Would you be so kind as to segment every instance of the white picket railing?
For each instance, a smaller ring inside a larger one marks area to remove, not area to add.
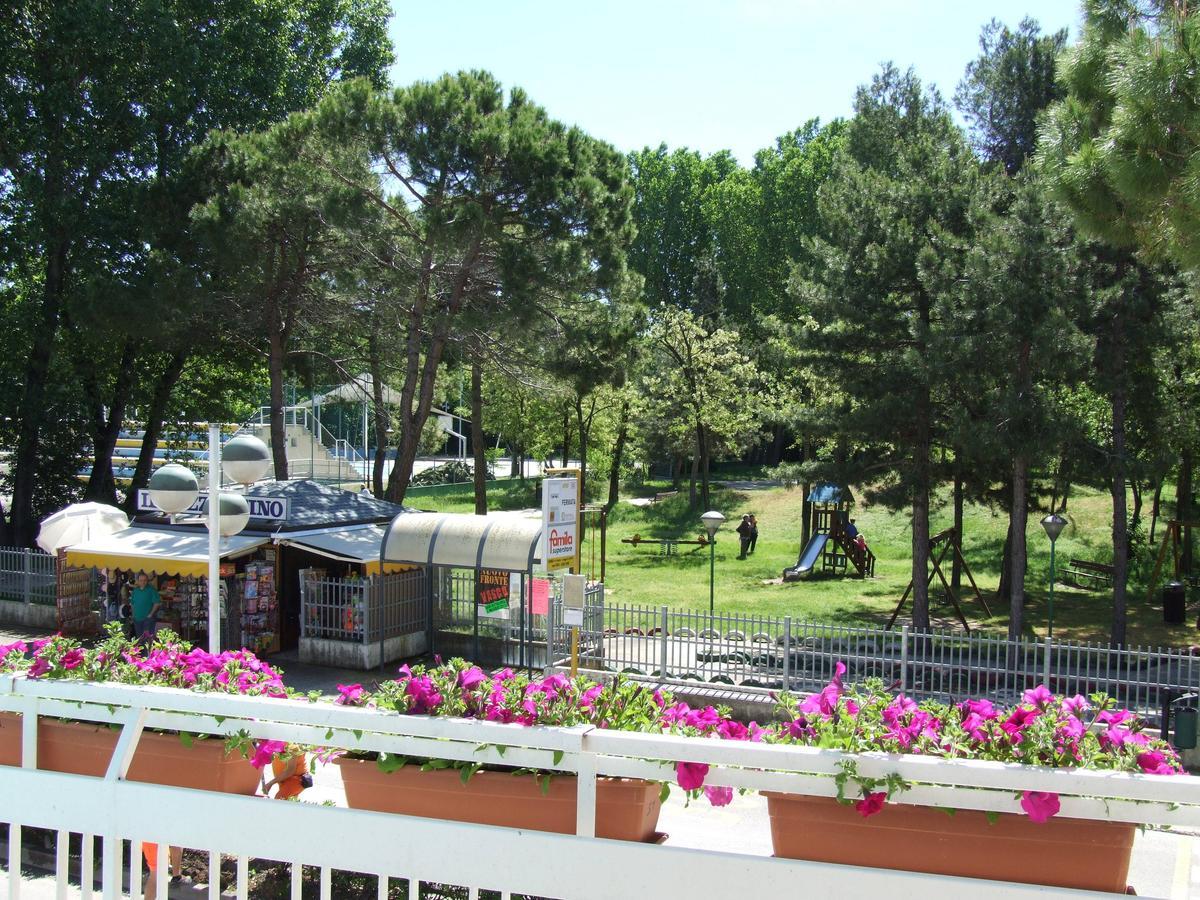
[[[81,882],[92,884],[91,835],[102,835],[101,868],[104,900],[120,896],[125,840],[131,840],[131,871],[140,873],[139,841],[207,850],[214,869],[220,853],[237,856],[236,896],[247,898],[250,858],[291,863],[292,897],[300,897],[302,865],[321,867],[321,898],[330,898],[333,869],[378,876],[380,898],[400,879],[446,883],[502,893],[571,898],[737,896],[750,885],[762,896],[793,895],[798,884],[819,895],[846,897],[970,895],[985,898],[1112,896],[1042,887],[594,839],[597,775],[672,781],[677,760],[710,764],[707,784],[834,797],[834,777],[849,760],[863,777],[900,776],[911,784],[893,803],[1019,813],[1020,790],[1058,792],[1064,817],[1200,827],[1200,779],[1038,768],[996,763],[875,754],[848,755],[839,751],[577,728],[526,727],[468,720],[403,716],[321,703],[196,693],[172,689],[32,680],[19,676],[0,676],[0,710],[22,713],[22,768],[0,766],[0,822],[9,824],[9,899],[20,899],[21,825],[56,831],[58,896],[66,897],[70,834],[85,834]],[[245,731],[256,738],[559,771],[578,775],[577,835],[565,836],[173,788],[123,780],[144,727],[225,736]],[[124,726],[105,779],[36,770],[38,715],[119,724]],[[220,897],[219,878],[209,885],[209,898]],[[693,814],[705,816],[706,805],[697,804]],[[131,895],[141,895],[135,876]]]

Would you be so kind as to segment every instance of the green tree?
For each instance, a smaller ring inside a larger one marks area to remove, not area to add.
[[[711,458],[742,451],[760,436],[761,405],[771,396],[752,360],[743,350],[737,332],[719,328],[709,330],[702,319],[688,311],[662,305],[651,311],[651,320],[645,336],[646,367],[641,387],[640,416],[645,432],[660,434],[666,446],[678,453],[690,452],[695,460],[694,470],[700,477],[700,503],[709,506],[709,475]],[[696,503],[696,485],[693,479],[690,502]]]
[[[809,324],[804,341],[809,359],[843,401],[824,411],[824,431],[842,446],[831,461],[835,477],[854,478],[882,486],[877,495],[887,503],[912,506],[913,623],[920,629],[930,625],[927,583],[930,493],[934,482],[933,448],[946,437],[947,406],[954,403],[954,387],[968,375],[948,369],[945,363],[959,337],[955,293],[943,288],[955,282],[972,229],[970,211],[978,177],[969,151],[936,91],[925,91],[914,74],[887,67],[856,95],[855,116],[846,127],[846,144],[819,195],[820,235],[811,244],[811,263],[797,267],[796,298]]]
[[[973,145],[982,159],[1011,175],[1016,174],[1033,154],[1037,144],[1038,116],[1048,105],[1062,97],[1063,90],[1056,80],[1056,59],[1067,41],[1066,29],[1047,35],[1042,34],[1037,21],[1026,16],[1013,31],[995,19],[983,27],[979,40],[980,56],[969,64],[955,95],[956,105],[967,121]]]
[[[448,342],[480,319],[479,311],[505,306],[507,324],[539,317],[544,297],[603,291],[619,286],[626,276],[624,251],[633,236],[626,160],[610,146],[553,120],[518,88],[506,95],[494,78],[483,72],[465,72],[381,94],[360,83],[340,91],[321,103],[307,124],[337,141],[362,136],[373,160],[395,180],[399,196],[383,196],[375,182],[342,170],[328,155],[302,157],[352,185],[384,210],[390,227],[405,238],[393,245],[392,266],[406,270],[414,287],[405,297],[399,446],[386,493],[391,501],[402,500],[411,476],[420,432],[432,404],[437,376]]]

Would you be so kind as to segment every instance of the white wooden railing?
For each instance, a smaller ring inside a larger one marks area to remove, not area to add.
[[[1059,898],[1112,896],[1068,890],[595,839],[595,776],[610,775],[673,781],[676,760],[710,764],[707,784],[825,796],[836,795],[833,777],[851,759],[862,777],[883,777],[895,772],[912,784],[894,803],[1019,813],[1019,791],[1038,790],[1061,794],[1061,817],[1200,827],[1200,779],[1036,768],[1005,764],[874,754],[851,756],[838,751],[575,728],[524,727],[476,721],[391,715],[324,703],[194,693],[176,689],[30,680],[22,676],[0,676],[0,710],[22,713],[22,768],[0,766],[0,822],[9,824],[9,899],[20,899],[21,825],[57,831],[57,897],[66,897],[70,834],[83,834],[82,895],[90,898],[94,870],[90,836],[100,834],[104,900],[120,897],[125,840],[131,840],[131,872],[140,872],[138,850],[141,840],[210,851],[210,871],[219,871],[219,853],[237,856],[236,896],[247,898],[250,858],[290,862],[292,897],[300,898],[302,865],[320,867],[321,897],[330,899],[332,870],[378,875],[380,898],[400,879],[467,885],[473,899],[481,888],[546,897],[577,898],[740,896],[750,886],[760,896],[793,896],[799,884],[817,895],[855,898],[952,896],[967,893],[979,898]],[[256,738],[562,771],[578,775],[577,836],[566,836],[189,790],[124,780],[144,727],[225,736],[245,731]],[[104,779],[36,770],[38,715],[120,724],[124,727]],[[159,897],[165,897],[167,866],[159,865]],[[219,879],[212,879],[208,897],[220,897]],[[688,811],[703,817],[708,807],[702,802]],[[135,876],[131,895],[141,896]]]

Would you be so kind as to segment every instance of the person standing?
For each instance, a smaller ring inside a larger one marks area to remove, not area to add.
[[[759,532],[758,529],[756,516],[752,514],[749,515],[750,533],[750,540],[748,552],[752,554],[754,552]]]
[[[139,572],[136,579],[136,584],[131,593],[130,598],[134,628],[134,635],[137,640],[149,643],[153,641],[158,613],[161,607],[161,597],[156,587],[150,583],[146,572]]]
[[[740,554],[738,559],[746,559],[751,541],[751,529],[750,516],[747,514],[742,516],[742,520],[737,527],[736,531],[740,539]]]

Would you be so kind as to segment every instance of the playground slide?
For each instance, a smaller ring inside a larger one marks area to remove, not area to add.
[[[789,581],[797,580],[804,575],[810,572],[820,556],[829,536],[824,532],[813,534],[801,553],[796,565],[783,571],[783,581]]]

